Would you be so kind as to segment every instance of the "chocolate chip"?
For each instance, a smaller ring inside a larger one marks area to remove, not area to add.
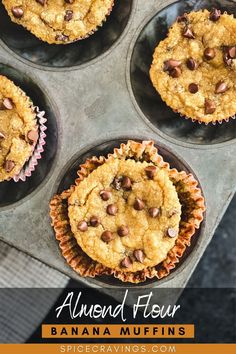
[[[43,6],[46,4],[47,0],[36,0],[36,2]]]
[[[176,67],[172,69],[169,73],[171,77],[176,78],[180,77],[182,73],[181,69],[179,68],[181,67]]]
[[[227,66],[231,66],[233,62],[233,59],[231,58],[230,57],[228,53],[229,52],[224,52],[223,57],[223,59],[225,63]]]
[[[7,98],[5,98],[2,103],[5,108],[9,110],[12,110],[13,108],[13,103],[11,99]]]
[[[93,227],[97,227],[100,223],[100,219],[98,217],[94,216],[93,215],[90,219],[90,225]]]
[[[86,232],[88,230],[88,226],[86,221],[85,220],[82,220],[80,223],[79,221],[78,228],[81,232]]]
[[[108,212],[106,213],[113,216],[117,214],[118,210],[117,206],[115,204],[111,204],[109,206],[108,204],[106,211]]]
[[[198,85],[194,83],[191,83],[188,87],[189,92],[193,94],[197,93],[199,89]]]
[[[106,231],[103,232],[101,236],[101,239],[105,242],[107,243],[111,241],[115,238],[114,234],[111,232],[106,230]]]
[[[216,85],[215,89],[215,93],[217,94],[226,92],[228,90],[228,86],[227,85],[224,81],[219,81]]]
[[[154,166],[147,166],[146,168],[145,166],[145,171],[147,176],[149,179],[153,179],[157,171],[157,168]]]
[[[74,0],[65,0],[66,3],[70,4],[74,3]]]
[[[118,235],[122,237],[127,235],[129,234],[129,230],[128,226],[123,225],[119,227],[117,231]]]
[[[215,22],[218,21],[221,16],[221,10],[219,10],[215,8],[213,8],[211,12],[209,17],[211,21]]]
[[[235,59],[236,57],[236,46],[231,46],[233,47],[229,47],[228,50],[228,54],[231,59]]]
[[[175,68],[175,67],[179,67],[181,65],[181,61],[173,59],[170,59],[164,62],[164,71],[169,71]]]
[[[135,250],[133,253],[133,254],[135,258],[138,262],[143,263],[144,261],[145,255],[143,251],[141,250]]]
[[[5,135],[1,132],[0,133],[0,139],[5,139]]]
[[[205,114],[211,114],[215,112],[216,108],[215,102],[209,99],[206,99],[205,102]]]
[[[194,71],[197,67],[198,66],[196,61],[192,58],[188,58],[190,59],[187,59],[186,64],[189,70],[190,70]]]
[[[65,14],[64,19],[66,21],[70,21],[73,17],[73,11],[71,10],[67,10]]]
[[[143,201],[141,199],[137,198],[136,197],[134,204],[134,206],[133,204],[135,210],[140,211],[144,209],[145,205]]]
[[[182,15],[177,17],[177,22],[188,22],[188,20],[187,13],[185,13]]]
[[[56,35],[55,39],[57,40],[55,41],[60,41],[65,42],[70,38],[68,36],[63,34],[58,34],[60,35]]]
[[[173,228],[168,228],[167,233],[168,236],[172,238],[175,238],[177,235],[177,230]]]
[[[102,190],[100,193],[100,198],[101,196],[102,200],[107,201],[111,198],[112,194],[110,191]]]
[[[122,181],[121,179],[116,177],[116,179],[115,177],[111,185],[115,190],[119,191],[121,188]]]
[[[153,207],[151,209],[150,207],[148,211],[150,216],[150,217],[155,218],[159,215],[160,211],[159,208]]]
[[[126,268],[130,268],[132,265],[132,261],[130,257],[128,256],[124,258],[121,262],[121,267]]]
[[[194,39],[195,37],[193,32],[192,29],[187,26],[186,26],[183,32],[183,36],[186,38],[190,39]]]
[[[3,167],[7,173],[11,172],[15,166],[15,165],[14,161],[10,160],[6,160],[3,166]]]
[[[207,60],[211,60],[215,57],[216,53],[214,48],[206,48],[204,51],[204,56]]]
[[[38,131],[36,130],[32,130],[28,132],[27,136],[30,141],[30,142],[35,143],[38,141],[38,136],[39,138]]]
[[[13,16],[18,19],[19,19],[23,16],[24,12],[22,8],[23,7],[17,6],[14,7],[13,6],[11,10],[13,15]]]
[[[121,185],[123,189],[127,190],[131,189],[132,183],[130,178],[126,176],[123,176],[121,181]]]

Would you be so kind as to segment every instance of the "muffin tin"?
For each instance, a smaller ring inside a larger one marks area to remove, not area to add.
[[[178,2],[149,0],[148,4],[141,0],[117,0],[114,11],[105,24],[91,38],[65,46],[49,46],[41,42],[23,29],[11,23],[2,6],[0,6],[0,73],[4,74],[21,86],[41,110],[45,110],[48,121],[47,142],[43,156],[31,177],[25,182],[5,182],[0,184],[0,238],[10,244],[66,274],[78,280],[85,286],[100,287],[127,287],[128,285],[112,278],[100,277],[93,279],[79,277],[64,261],[50,225],[49,212],[49,201],[53,194],[68,186],[73,182],[77,166],[88,157],[94,154],[98,156],[106,154],[126,139],[146,140],[153,139],[165,159],[174,167],[194,173],[195,177],[199,180],[206,199],[207,211],[205,218],[190,247],[176,269],[167,277],[159,281],[151,280],[136,287],[184,287],[211,239],[215,230],[235,191],[236,159],[236,121],[214,126],[205,126],[187,121],[170,111],[153,90],[147,74],[153,50],[158,41],[165,35],[167,27],[180,13],[203,7],[222,7],[230,12],[236,12],[236,1],[203,1],[191,0]]]

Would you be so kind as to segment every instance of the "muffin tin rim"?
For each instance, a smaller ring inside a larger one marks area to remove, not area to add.
[[[207,212],[205,210],[204,214],[204,218],[200,225],[199,229],[196,230],[193,239],[197,234],[197,238],[193,247],[187,256],[185,254],[179,259],[186,257],[180,265],[178,263],[175,269],[167,276],[161,279],[147,279],[144,283],[135,284],[123,282],[115,278],[113,279],[120,284],[112,285],[107,283],[99,279],[100,277],[98,276],[94,278],[88,277],[82,277],[76,272],[66,263],[66,267],[69,267],[79,280],[88,284],[88,286],[103,288],[107,287],[116,288],[121,288],[125,287],[132,288],[150,288],[163,286],[174,278],[184,271],[191,261],[191,259],[197,251],[204,238],[204,236],[206,225]],[[140,141],[149,140],[141,134],[137,134],[133,136],[127,135],[118,135],[112,134],[112,138],[97,139],[96,143],[85,144],[80,148],[78,152],[74,153],[69,160],[60,170],[51,189],[51,197],[56,194],[60,193],[59,188],[61,182],[65,176],[65,171],[69,172],[69,170],[80,156],[87,153],[94,148],[106,143],[118,142],[120,144],[129,140]],[[161,141],[159,144],[155,138],[153,139],[148,139],[153,141],[158,150],[162,149],[171,154],[175,158],[182,163],[188,173],[191,173],[197,181],[203,197],[204,197],[206,208],[207,204],[204,191],[200,180],[195,173],[193,169],[185,159],[175,152],[164,143]],[[61,253],[58,241],[56,240],[53,227],[50,228],[53,233],[55,244],[57,244],[57,250],[63,262],[66,262]],[[171,166],[171,168],[175,168],[175,166]],[[188,246],[186,253],[189,249],[189,248]]]
[[[178,0],[176,1],[172,1],[166,5],[166,4],[161,5],[155,10],[155,14],[152,13],[146,16],[139,27],[136,30],[133,36],[129,45],[126,62],[126,81],[130,99],[134,108],[145,124],[155,133],[161,137],[165,140],[170,142],[176,145],[192,149],[209,150],[213,150],[226,147],[231,145],[236,142],[236,137],[224,142],[217,143],[213,143],[201,144],[194,142],[186,142],[181,140],[177,138],[172,137],[161,130],[152,123],[150,121],[144,113],[140,107],[135,97],[132,85],[131,78],[131,66],[134,49],[140,35],[145,28],[159,12],[173,5],[182,1],[183,0]],[[176,119],[185,119],[178,114],[180,113],[176,113]],[[196,122],[192,122],[192,124],[199,124]],[[228,123],[226,122],[222,122],[222,125]]]
[[[133,21],[134,16],[136,12],[138,0],[131,0],[131,10],[126,26],[121,34],[118,38],[105,52],[90,60],[80,65],[61,67],[54,67],[47,65],[43,65],[37,64],[25,58],[18,54],[12,49],[8,46],[6,42],[0,37],[0,46],[16,59],[18,62],[18,60],[27,66],[28,65],[33,68],[46,72],[59,72],[59,73],[76,71],[81,69],[82,70],[90,66],[97,64],[97,62],[104,60],[108,56],[110,55],[112,51],[116,49],[118,45],[119,46],[126,36]]]

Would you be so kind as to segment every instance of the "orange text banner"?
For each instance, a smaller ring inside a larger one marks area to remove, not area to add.
[[[50,325],[42,325],[42,338],[86,338],[90,339],[99,338],[157,338],[194,338],[194,325],[189,324],[161,325],[104,325],[106,324],[98,325],[68,325],[64,324],[58,325]]]
[[[139,354],[146,353],[163,353],[192,354],[220,354],[224,353],[229,354],[235,354],[236,350],[236,344],[172,344],[128,344],[130,343],[122,344],[115,343],[109,344],[99,344],[95,343],[93,344],[0,344],[0,353],[9,354],[47,354],[70,353],[68,354],[77,353],[89,353],[95,354],[107,353],[126,354],[135,353]]]

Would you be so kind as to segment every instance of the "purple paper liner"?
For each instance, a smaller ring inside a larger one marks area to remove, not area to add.
[[[38,162],[41,158],[41,155],[44,150],[44,146],[46,143],[45,139],[46,137],[45,130],[46,132],[47,128],[45,124],[48,120],[43,116],[45,115],[45,111],[40,111],[38,107],[34,107],[35,113],[36,111],[36,116],[38,127],[39,136],[36,144],[34,147],[33,153],[29,159],[25,164],[19,173],[12,178],[16,182],[22,181],[25,182],[27,177],[30,177],[38,164]]]

